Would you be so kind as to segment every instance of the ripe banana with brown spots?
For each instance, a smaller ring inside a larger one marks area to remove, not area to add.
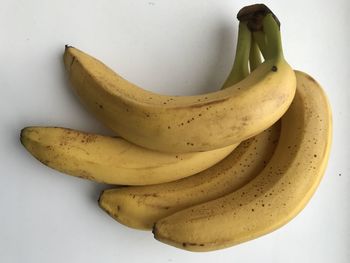
[[[280,123],[278,122],[270,128],[266,130],[258,135],[243,142],[227,157],[219,163],[202,172],[190,177],[180,180],[164,184],[136,187],[126,187],[107,190],[103,191],[99,199],[99,205],[103,209],[110,215],[119,222],[127,226],[134,228],[147,230],[152,228],[155,222],[162,218],[188,207],[215,199],[232,192],[245,184],[254,178],[263,169],[270,159],[276,147],[278,141],[280,130]]]
[[[265,30],[267,38],[273,47],[274,55],[262,64],[244,80],[226,89],[211,93],[194,96],[166,96],[147,91],[135,85],[124,79],[101,62],[89,55],[73,47],[66,46],[64,57],[64,61],[73,89],[84,105],[103,123],[125,139],[143,147],[164,152],[186,152],[207,151],[239,143],[261,132],[271,126],[286,112],[295,94],[295,74],[284,58],[280,38],[280,31],[268,29]],[[262,22],[264,27],[271,23],[278,27],[270,13]]]
[[[168,182],[183,178],[197,173],[210,167],[224,158],[237,146],[233,145],[211,151],[191,153],[183,153],[179,154],[169,153],[163,153],[147,149],[128,142],[121,138],[98,135],[65,128],[51,127],[27,127],[22,130],[21,135],[21,141],[25,148],[36,158],[44,164],[54,169],[65,173],[71,175],[95,181],[109,184],[136,185],[144,185]]]
[[[212,166],[224,158],[237,146],[236,144],[213,150],[204,152],[178,153],[167,153],[151,150],[138,146],[123,139],[104,136],[64,128],[46,127],[27,127],[21,131],[21,142],[30,153],[45,165],[57,170],[71,175],[109,184],[138,185],[156,184],[173,181],[198,173]],[[248,64],[240,61],[247,61],[250,49],[251,33],[245,24],[240,24],[239,37],[234,65],[223,88],[246,77],[249,73]]]
[[[182,249],[193,251],[207,251],[225,248],[253,239],[277,229],[291,220],[304,208],[314,193],[322,178],[325,171],[330,151],[332,136],[332,122],[330,105],[324,92],[317,82],[307,74],[296,71],[297,83],[297,88],[294,100],[287,112],[281,119],[281,135],[274,155],[263,171],[254,179],[238,190],[221,198],[185,209],[160,220],[155,225],[153,231],[155,238],[163,242]]]
[[[130,227],[141,229],[151,229],[154,223],[158,220],[175,212],[190,206],[220,197],[238,188],[250,180],[261,171],[273,153],[279,134],[279,122],[272,127],[258,135],[243,142],[224,160],[209,169],[188,178],[170,183],[151,186],[139,187],[130,187],[106,190],[101,195],[99,201],[99,206],[119,222]],[[246,77],[249,73],[249,69],[248,62],[250,54],[252,35],[245,22],[239,24],[238,39],[234,64],[230,74],[224,85],[224,87],[237,83]]]

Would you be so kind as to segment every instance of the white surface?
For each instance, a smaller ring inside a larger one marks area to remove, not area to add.
[[[285,55],[292,66],[310,73],[323,85],[330,98],[334,116],[334,140],[330,161],[325,177],[314,197],[304,211],[285,227],[261,238],[224,250],[207,253],[192,253],[173,248],[156,241],[149,232],[141,232],[124,227],[113,220],[96,205],[99,191],[107,187],[64,175],[42,165],[29,155],[19,142],[19,129],[31,125],[54,125],[104,133],[109,133],[83,109],[71,91],[66,79],[62,61],[64,44],[74,45],[101,59],[129,80],[154,91],[170,94],[197,94],[218,89],[229,71],[232,63],[237,30],[236,12],[243,6],[254,2],[248,1],[179,1],[161,0],[89,1],[40,1],[2,0],[0,12],[0,56],[1,60],[0,73],[1,98],[0,109],[0,157],[1,163],[0,190],[0,262],[86,262],[281,262],[330,262],[345,263],[350,262],[350,161],[349,121],[350,117],[350,91],[349,82],[350,54],[349,50],[350,36],[348,28],[349,20],[350,2],[346,0],[328,1],[265,1],[281,20]]]

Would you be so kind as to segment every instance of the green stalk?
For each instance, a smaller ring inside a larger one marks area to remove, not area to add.
[[[257,43],[254,39],[253,35],[252,34],[251,46],[249,58],[250,72],[254,71],[262,62],[261,52],[260,51],[259,47]]]
[[[239,22],[239,28],[237,44],[235,58],[233,66],[231,71],[227,79],[223,85],[222,90],[233,85],[244,79],[245,77],[249,75],[249,67],[248,63],[251,43],[251,33],[246,23],[244,22]]]
[[[258,46],[265,60],[266,60],[266,57],[269,57],[268,52],[266,47],[267,43],[266,36],[264,32],[260,31],[257,31],[252,33],[253,35],[253,39],[255,43],[257,43]]]
[[[265,48],[262,42],[261,45],[262,43],[261,47],[258,38],[257,41],[262,52],[266,60],[270,59],[283,58],[283,52],[281,38],[280,30],[279,26],[274,18],[272,14],[267,14],[263,20],[263,30],[266,36],[266,46]]]

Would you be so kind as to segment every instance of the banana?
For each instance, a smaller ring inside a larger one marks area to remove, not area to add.
[[[21,141],[25,148],[36,158],[47,166],[67,174],[103,183],[129,185],[141,185],[158,184],[177,180],[200,172],[212,166],[224,158],[238,145],[236,144],[222,148],[204,152],[180,153],[165,153],[147,149],[136,145],[123,139],[98,135],[65,128],[51,127],[27,127],[21,131]],[[251,38],[251,34],[246,24],[240,24],[237,54],[234,61],[234,65],[223,88],[227,88],[231,84],[240,80],[248,75],[248,64],[240,62],[248,60]]]
[[[238,188],[250,180],[261,171],[272,155],[278,139],[281,124],[277,123],[274,126],[258,135],[245,141],[238,146],[230,156],[216,165],[194,176],[174,182],[152,186],[136,187],[130,187],[106,190],[101,193],[99,200],[99,206],[119,222],[127,226],[139,229],[151,229],[154,223],[160,219],[184,208],[220,197]],[[234,64],[228,78],[224,84],[224,88],[240,81],[246,77],[249,73],[248,61],[250,53],[251,33],[245,23],[240,23],[238,35],[238,39]]]
[[[25,148],[36,158],[47,166],[67,174],[103,183],[129,185],[141,185],[158,184],[177,180],[200,172],[212,166],[227,156],[238,145],[235,144],[218,149],[204,152],[180,153],[165,153],[147,149],[136,145],[123,139],[98,135],[65,128],[51,127],[26,127],[21,132],[21,141]],[[251,35],[246,23],[240,23],[238,47],[233,67],[224,85],[223,89],[247,76],[249,72],[247,63],[240,63],[247,60],[249,55]]]
[[[239,188],[254,178],[265,166],[271,157],[277,144],[280,130],[280,123],[278,122],[270,128],[266,130],[258,135],[243,142],[227,157],[219,163],[212,167],[193,176],[180,180],[164,184],[135,187],[128,187],[104,190],[101,194],[99,200],[100,207],[119,222],[129,227],[146,230],[152,229],[154,223],[162,218],[188,207],[218,198]]]
[[[221,198],[183,210],[160,220],[155,225],[153,231],[155,238],[163,242],[182,249],[193,251],[207,251],[225,248],[253,239],[277,229],[285,224],[297,215],[306,205],[314,193],[322,178],[326,167],[330,151],[332,136],[332,122],[330,105],[324,92],[318,83],[311,76],[296,70],[297,86],[296,95],[287,113],[282,117],[281,135],[274,155],[263,171],[254,179],[238,190]]]
[[[184,152],[207,151],[235,144],[247,139],[265,130],[278,120],[287,110],[295,94],[295,74],[284,58],[280,38],[280,30],[270,30],[271,26],[279,27],[272,14],[268,14],[262,22],[268,39],[275,44],[273,48],[274,56],[261,65],[244,80],[226,89],[211,93],[194,96],[166,96],[147,91],[135,85],[124,79],[101,62],[89,55],[73,47],[67,46],[64,53],[64,62],[70,81],[75,92],[85,106],[103,123],[125,139],[143,147],[164,152]]]
[[[233,145],[210,151],[204,152],[175,154],[171,153],[163,153],[146,149],[128,142],[121,138],[111,137],[88,133],[65,128],[51,127],[27,127],[22,130],[20,138],[23,145],[32,155],[44,164],[56,170],[75,176],[95,181],[109,184],[136,185],[144,185],[168,182],[183,178],[199,172],[208,168],[220,161],[233,151],[232,150],[237,146]]]

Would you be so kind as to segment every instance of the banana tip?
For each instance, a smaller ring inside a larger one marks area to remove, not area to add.
[[[107,211],[106,205],[105,202],[106,198],[105,200],[105,196],[107,189],[103,190],[102,190],[99,196],[97,201],[100,208],[101,208],[106,211]]]
[[[68,48],[73,48],[73,46],[66,44],[65,45],[65,50],[70,49]]]
[[[63,56],[64,64],[68,72],[69,72],[75,60],[75,56],[72,53],[72,49],[74,49],[74,47],[69,45],[65,45],[65,48]]]
[[[20,134],[20,141],[23,146],[25,144],[24,139],[25,141],[24,137],[25,139],[25,134],[28,129],[28,127],[24,127],[26,128],[21,129]]]
[[[157,230],[156,223],[154,223],[152,227],[152,234],[155,236],[153,237],[157,239],[156,237],[157,233]]]
[[[101,192],[99,196],[97,201],[100,207],[101,205],[101,201],[103,193],[104,195],[104,190],[102,191]]]

